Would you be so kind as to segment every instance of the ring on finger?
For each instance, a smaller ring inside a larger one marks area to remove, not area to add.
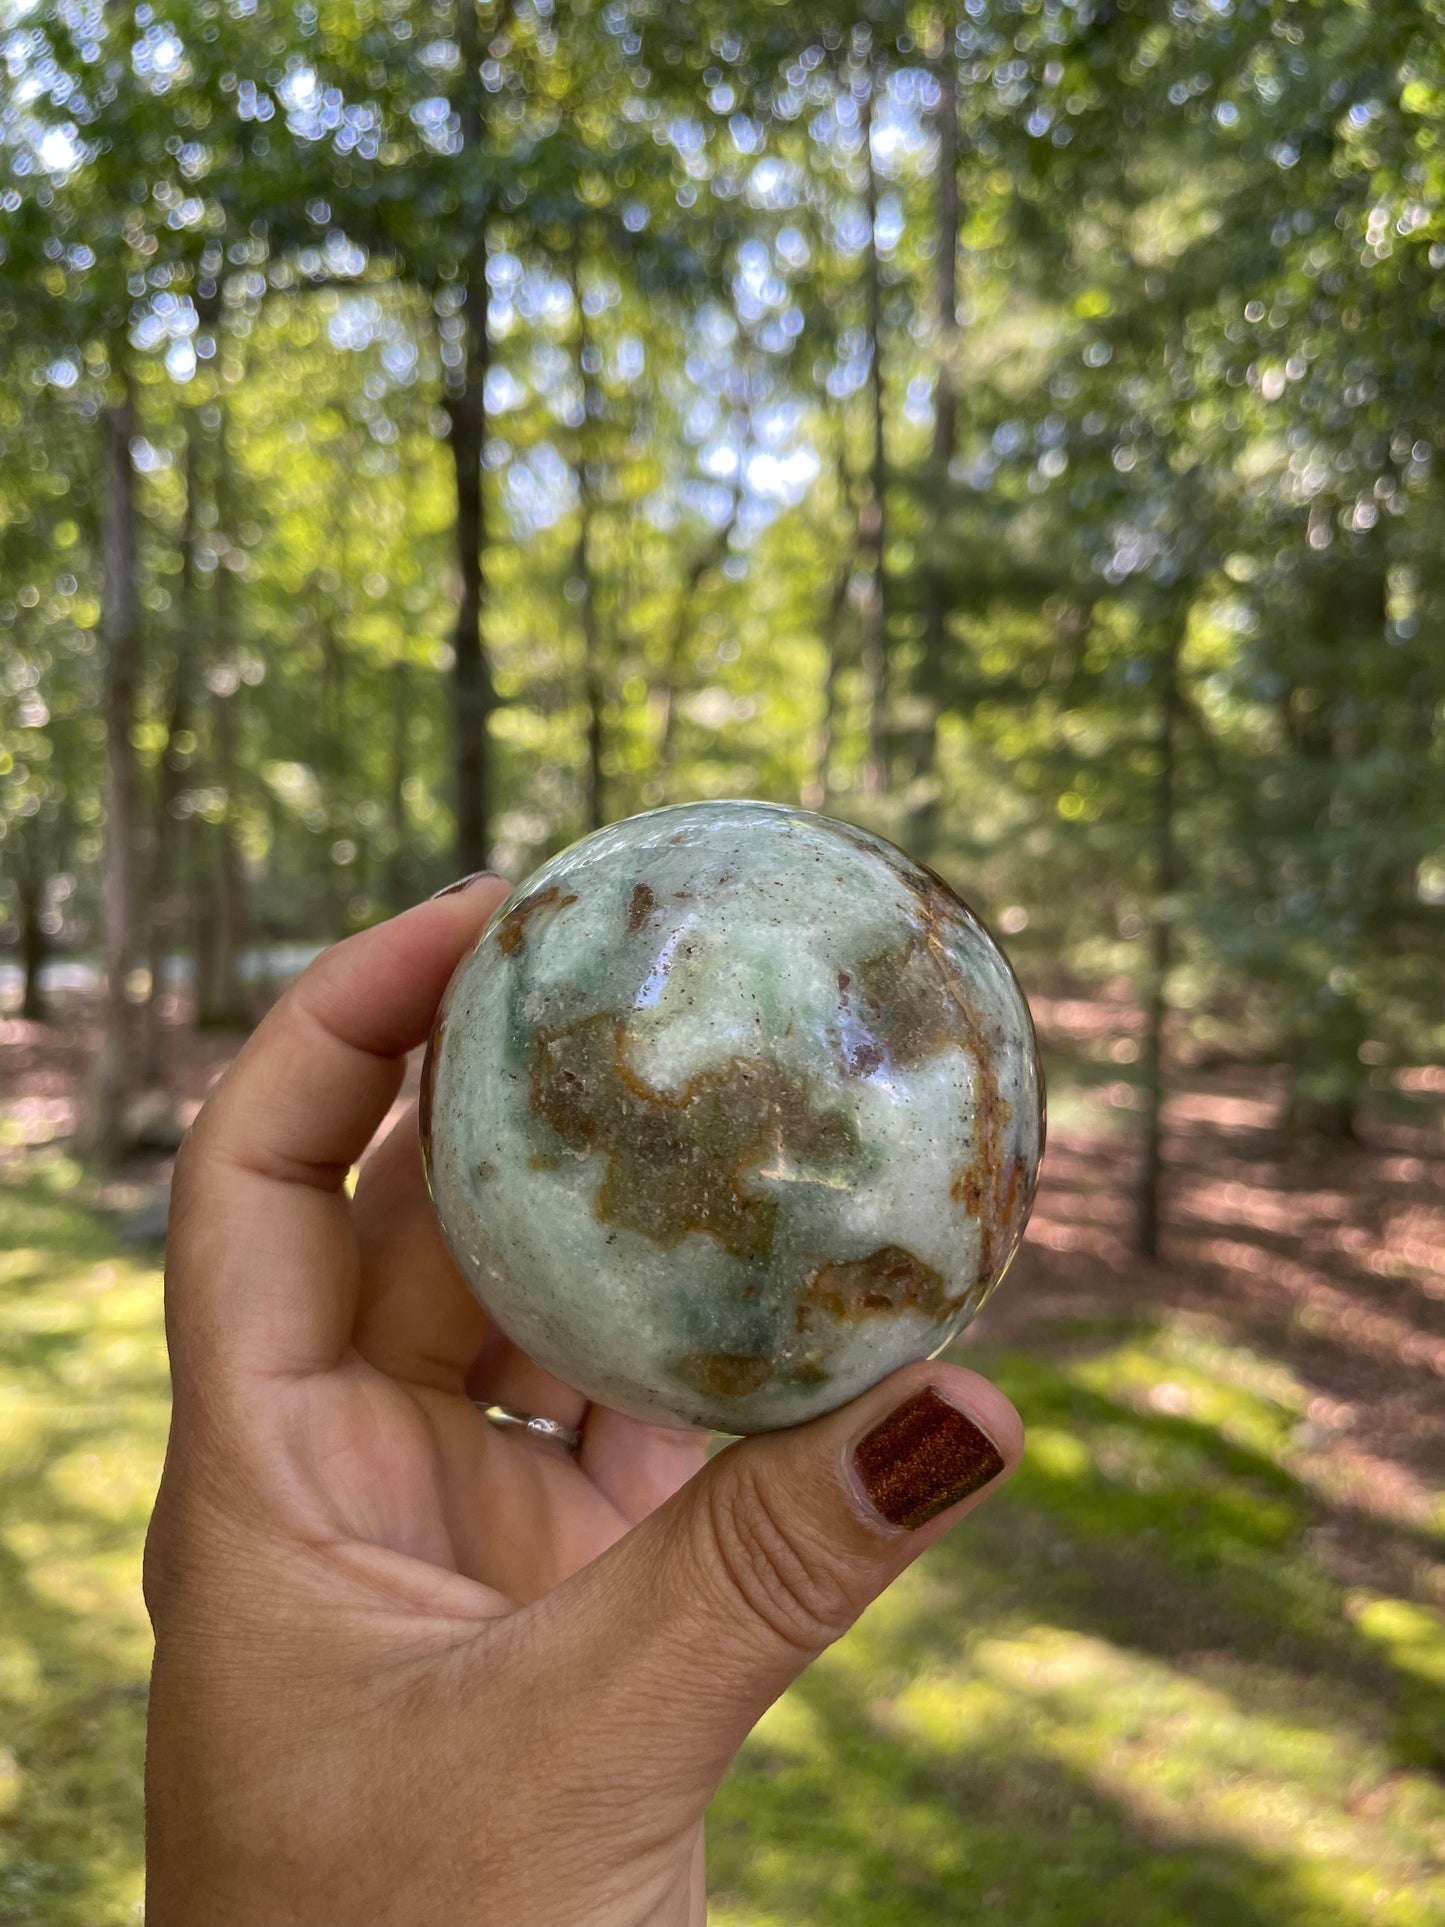
[[[581,1431],[557,1420],[503,1405],[478,1400],[473,1402],[477,1410],[492,1424],[501,1429],[516,1429],[545,1442],[560,1444],[569,1452],[576,1452],[581,1444]]]

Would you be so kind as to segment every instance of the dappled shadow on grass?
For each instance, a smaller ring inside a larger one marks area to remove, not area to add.
[[[1213,1423],[1138,1408],[1129,1395],[1182,1369],[1162,1336],[1138,1322],[1088,1334],[1063,1368],[1018,1355],[970,1357],[1004,1384],[1032,1423],[1029,1459],[1008,1489],[933,1551],[765,1721],[724,1792],[710,1840],[722,1927],[847,1920],[854,1927],[1004,1920],[1017,1927],[1325,1927],[1426,1927],[1445,1903],[1445,1787],[1422,1766],[1445,1733],[1445,1694],[1363,1634],[1308,1542],[1320,1503],[1269,1454],[1269,1435],[1287,1436],[1289,1412],[1237,1389]],[[1258,1446],[1232,1442],[1220,1427],[1259,1434]]]
[[[1412,1417],[1398,1440],[1372,1436],[1372,1398],[1360,1393],[1337,1423],[1348,1377],[1422,1413],[1434,1378],[1404,1347],[1368,1349],[1377,1326],[1309,1320],[1310,1290],[1395,1294],[1386,1307],[1429,1336],[1435,1305],[1418,1277],[1383,1276],[1371,1256],[1423,1250],[1420,1185],[1437,1167],[1423,1152],[1396,1146],[1360,1154],[1383,1181],[1356,1213],[1336,1166],[1295,1166],[1250,1111],[1235,1107],[1172,1127],[1170,1264],[1142,1267],[1125,1249],[1130,1145],[1121,1138],[1055,1140],[1035,1242],[964,1350],[1015,1397],[1030,1428],[1030,1455],[1016,1480],[924,1561],[769,1715],[722,1792],[710,1833],[717,1927],[920,1927],[985,1920],[1030,1927],[1428,1927],[1445,1915],[1445,1637],[1426,1607],[1442,1565],[1439,1525],[1421,1502],[1431,1434]],[[156,1272],[115,1254],[115,1228],[63,1194],[56,1175],[0,1190],[0,1737],[16,1764],[0,1768],[0,1927],[115,1927],[138,1893],[145,1625],[138,1598],[140,1540],[163,1445],[166,1400]],[[1370,1436],[1406,1482],[1399,1492],[1336,1477],[1342,1446]],[[1259,1255],[1259,1268],[1211,1257],[1200,1242],[1225,1238]],[[1273,1273],[1291,1261],[1309,1270],[1300,1294]]]
[[[1169,1829],[1030,1744],[1026,1731],[927,1752],[912,1734],[888,1736],[869,1718],[848,1719],[811,1684],[798,1692],[811,1717],[798,1749],[753,1741],[710,1826],[709,1850],[718,1927],[747,1922],[747,1927],[937,1927],[937,1923],[1007,1922],[1009,1927],[1355,1927],[1391,1916],[1340,1905],[1339,1896],[1314,1893],[1289,1858],[1252,1852],[1227,1838],[1172,1839]]]
[[[43,1922],[46,1927],[101,1927],[133,1919],[141,1881],[141,1786],[148,1638],[139,1596],[139,1550],[163,1447],[167,1405],[158,1278],[151,1270],[114,1259],[111,1228],[38,1183],[0,1187],[0,1674],[0,1923]]]
[[[1438,1880],[1370,1826],[1340,1826],[1321,1852],[1319,1813],[1249,1767],[1201,1763],[1195,1781],[1213,1780],[1204,1812],[1189,1812],[1188,1790],[1173,1790],[1142,1721],[1140,1740],[1090,1757],[1076,1739],[1075,1701],[991,1678],[986,1642],[980,1665],[958,1664],[959,1684],[934,1680],[885,1707],[849,1696],[850,1681],[830,1683],[826,1666],[804,1684],[750,1744],[710,1826],[710,1853],[720,1926],[789,1927],[936,1927],[936,1923],[1007,1922],[1012,1927],[1179,1927],[1429,1927],[1445,1891]],[[1267,1801],[1297,1809],[1309,1846],[1290,1844],[1287,1824],[1271,1839]],[[1159,1793],[1148,1785],[1156,1770],[1167,1783]]]
[[[94,1609],[61,1605],[48,1591],[29,1584],[27,1561],[0,1551],[0,1614],[6,1626],[0,1641],[0,1718],[8,1769],[0,1778],[0,1924],[43,1922],[49,1927],[104,1927],[130,1919],[140,1883],[144,1725],[144,1671],[137,1666],[128,1641],[116,1652],[96,1626]]]
[[[1400,1762],[1445,1770],[1445,1684],[1399,1669],[1351,1617],[1351,1596],[1315,1555],[1313,1533],[1339,1510],[1286,1469],[1294,1414],[1267,1397],[1216,1382],[1209,1421],[1148,1409],[1153,1396],[1174,1405],[1191,1395],[1189,1347],[1173,1333],[1150,1346],[1140,1340],[1057,1367],[1017,1355],[984,1362],[1028,1417],[1031,1449],[1001,1508],[981,1513],[975,1534],[985,1558],[959,1540],[974,1592],[993,1593],[995,1612],[1036,1614],[1173,1662],[1213,1653],[1346,1693],[1370,1739],[1388,1740]],[[1393,1539],[1418,1557],[1438,1560],[1445,1551],[1440,1538],[1406,1523],[1372,1523],[1380,1539]],[[1028,1586],[1002,1578],[1023,1552]],[[1239,1442],[1253,1430],[1260,1446]]]
[[[1200,1078],[1172,1099],[1166,1114],[1163,1261],[1150,1265],[1130,1249],[1138,1147],[1127,1133],[1093,1124],[1051,1142],[1034,1222],[1013,1275],[980,1321],[989,1337],[1037,1342],[1040,1322],[1124,1310],[1185,1309],[1213,1322],[1219,1336],[1286,1362],[1309,1391],[1320,1478],[1348,1493],[1357,1510],[1394,1518],[1430,1516],[1445,1478],[1445,1140],[1434,1112],[1422,1107],[1414,1125],[1379,1114],[1366,1121],[1364,1143],[1330,1149],[1293,1144],[1277,1130],[1278,1079],[1264,1072],[1235,1070]]]

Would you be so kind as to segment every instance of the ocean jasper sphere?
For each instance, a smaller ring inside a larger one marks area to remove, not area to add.
[[[1043,1090],[1029,1010],[1005,957],[963,902],[938,878],[876,835],[805,812],[746,800],[659,809],[591,834],[545,864],[503,903],[451,983],[432,1038],[423,1080],[421,1133],[434,1204],[455,1261],[495,1323],[538,1363],[594,1400],[653,1421],[751,1433],[794,1424],[840,1405],[901,1364],[934,1354],[972,1319],[1014,1255],[1032,1202],[1043,1139]]]

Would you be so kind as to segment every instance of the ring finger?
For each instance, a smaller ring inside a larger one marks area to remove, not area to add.
[[[466,1377],[467,1394],[480,1406],[498,1405],[517,1413],[549,1419],[580,1432],[589,1406],[585,1396],[542,1368],[493,1327]],[[558,1449],[544,1440],[538,1442],[546,1450]]]

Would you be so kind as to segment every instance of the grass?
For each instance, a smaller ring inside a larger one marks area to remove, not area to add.
[[[74,1201],[72,1168],[56,1163],[45,1176],[0,1188],[0,1924],[43,1923],[43,1927],[103,1927],[139,1918],[142,1745],[149,1638],[139,1590],[141,1542],[164,1448],[167,1402],[158,1271],[153,1263],[118,1256],[109,1227]]]
[[[906,1577],[762,1722],[719,1798],[709,1832],[715,1927],[925,1927],[987,1920],[1037,1927],[1426,1927],[1445,1918],[1445,1633],[1427,1608],[1333,1578],[1316,1531],[1340,1498],[1312,1486],[1302,1440],[1309,1395],[1284,1362],[1219,1342],[1180,1315],[1060,1321],[1023,1352],[969,1353],[1017,1399],[1030,1425],[1030,1458],[1010,1490]],[[158,1268],[125,1255],[60,1161],[0,1190],[0,1927],[108,1927],[139,1918],[141,1769],[147,1636],[139,1595],[140,1540],[163,1449],[166,1408]],[[1381,1534],[1445,1538],[1440,1530],[1379,1524]]]
[[[970,1354],[1014,1396],[1030,1423],[1029,1459],[1009,1491],[913,1572],[760,1725],[721,1800],[711,1839],[719,1927],[779,1927],[839,1920],[861,1927],[1002,1920],[1016,1927],[1429,1927],[1445,1914],[1445,1627],[1415,1604],[1347,1593],[1310,1552],[1323,1503],[1290,1469],[1308,1395],[1279,1364],[1193,1336],[1186,1324],[1143,1321],[1052,1333],[1045,1356]]]

